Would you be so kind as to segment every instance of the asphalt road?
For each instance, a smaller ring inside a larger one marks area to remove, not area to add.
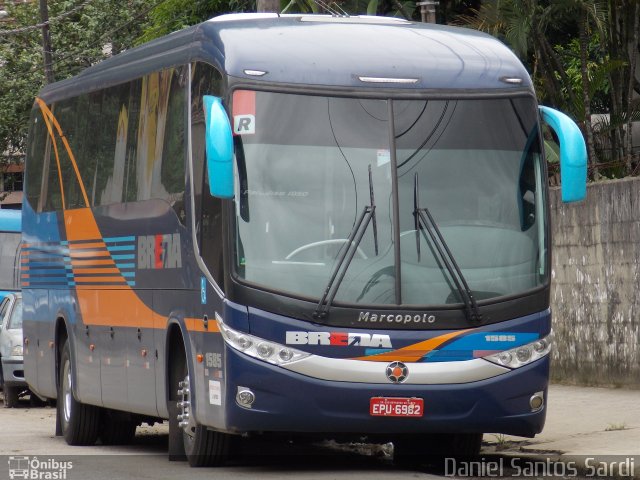
[[[412,468],[401,468],[393,465],[390,456],[380,447],[363,446],[358,449],[332,448],[275,443],[251,449],[254,454],[243,456],[225,467],[217,468],[193,469],[185,462],[169,462],[167,458],[167,425],[138,427],[134,444],[119,447],[109,446],[75,447],[67,445],[63,439],[55,436],[55,408],[32,408],[25,402],[17,409],[0,408],[0,480],[10,480],[10,473],[16,478],[75,480],[122,480],[137,479],[170,480],[224,479],[332,479],[366,480],[389,479],[428,479],[445,477],[441,467],[423,466]]]

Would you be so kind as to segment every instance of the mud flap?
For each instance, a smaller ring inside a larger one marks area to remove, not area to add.
[[[169,419],[169,430],[168,453],[169,461],[186,461],[187,458],[185,453],[182,428],[178,424],[178,419],[177,417],[181,410],[177,406],[175,401],[170,400],[168,405]]]
[[[55,434],[56,437],[62,436],[63,434],[62,430],[61,421],[59,414],[56,414]]]

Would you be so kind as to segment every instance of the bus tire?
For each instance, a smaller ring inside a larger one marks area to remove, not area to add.
[[[17,408],[19,401],[19,395],[21,391],[21,387],[17,386],[10,386],[4,385],[3,391],[4,395],[4,408]]]
[[[58,390],[57,413],[60,423],[62,433],[68,445],[94,445],[98,437],[100,422],[100,410],[97,406],[83,404],[75,399],[73,393],[73,384],[72,365],[70,354],[69,341],[65,340],[60,360]]]
[[[228,456],[229,435],[221,432],[212,431],[201,425],[196,425],[190,435],[186,430],[183,434],[185,453],[190,466],[193,467],[214,467],[223,465]]]
[[[199,424],[189,415],[192,409],[191,385],[186,358],[184,357],[184,363],[178,367],[182,373],[180,386],[176,391],[176,397],[179,401],[188,405],[186,412],[184,407],[179,409],[182,415],[187,414],[188,419],[179,417],[179,421],[186,421],[187,425],[181,426],[184,449],[188,462],[191,467],[211,467],[222,466],[228,457],[229,449],[229,439],[230,435],[220,432],[213,431],[204,426]]]

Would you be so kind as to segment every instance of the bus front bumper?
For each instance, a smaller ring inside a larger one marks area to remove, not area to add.
[[[530,437],[542,431],[546,415],[546,404],[534,412],[530,404],[531,396],[542,391],[546,402],[550,357],[545,357],[528,365],[485,380],[455,384],[424,385],[355,383],[323,380],[299,374],[256,360],[226,346],[226,386],[224,396],[225,430],[236,432],[350,433],[363,435],[392,434],[451,433],[499,433]],[[424,400],[424,414],[420,417],[382,417],[369,415],[371,397],[416,397]],[[236,399],[237,392],[247,388],[256,396],[251,408],[240,407]]]

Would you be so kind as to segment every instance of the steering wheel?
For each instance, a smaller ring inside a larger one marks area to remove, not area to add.
[[[290,260],[296,255],[309,249],[330,245],[337,244],[341,244],[345,243],[349,241],[348,239],[326,239],[328,240],[323,240],[306,244],[295,249],[286,256],[284,260]],[[364,251],[358,245],[356,252],[361,259],[368,259],[368,258]]]

